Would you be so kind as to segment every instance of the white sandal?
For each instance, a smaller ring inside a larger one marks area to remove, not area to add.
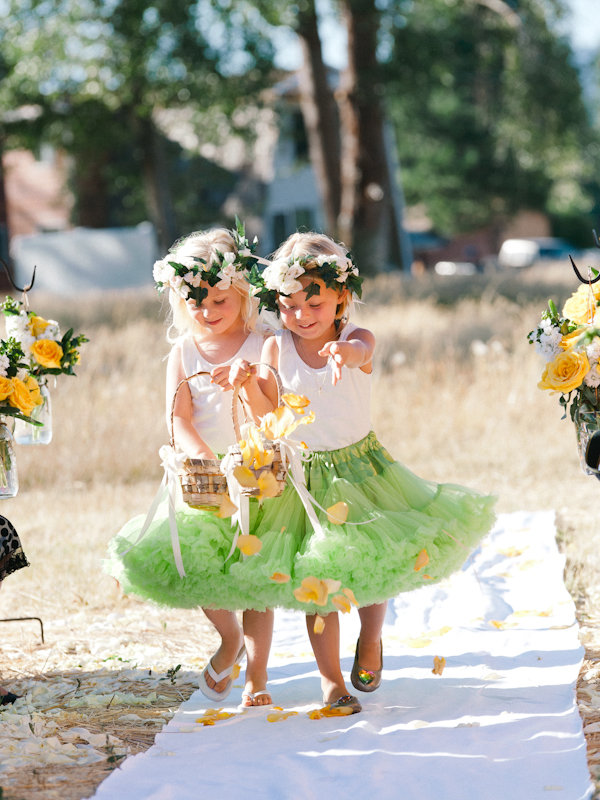
[[[243,704],[244,698],[249,698],[252,702],[256,697],[267,695],[271,696],[271,692],[267,689],[263,690],[260,690],[253,693],[244,691],[242,695],[242,702],[238,708],[242,709],[265,708],[272,704],[272,702],[267,704],[255,705],[253,704],[248,706]]]
[[[229,694],[233,685],[233,680],[230,678],[224,689],[220,693],[213,688],[208,686],[206,682],[207,673],[217,684],[226,678],[232,675],[234,668],[245,654],[245,645],[242,645],[233,664],[219,673],[215,671],[210,660],[202,672],[199,679],[199,687],[201,692],[209,699],[219,701],[225,699]]]

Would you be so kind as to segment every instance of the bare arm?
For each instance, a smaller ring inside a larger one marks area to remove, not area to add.
[[[255,422],[277,406],[277,385],[269,369],[263,366],[253,367],[247,360],[237,359],[231,367],[229,375],[229,381],[232,386],[239,387],[239,396]],[[261,362],[276,367],[278,362],[278,347],[276,337],[269,337],[264,343],[261,355]]]
[[[167,424],[170,435],[171,431],[171,413],[173,413],[173,431],[174,441],[179,449],[183,451],[189,458],[216,458],[214,453],[193,426],[193,406],[191,393],[188,383],[183,384],[178,391],[173,406],[173,397],[178,386],[185,376],[181,359],[181,349],[174,345],[169,356],[167,367],[166,390],[166,402]]]
[[[372,370],[372,360],[375,344],[375,338],[371,331],[358,328],[352,334],[352,338],[341,342],[335,341],[327,342],[319,352],[319,355],[330,357],[333,365],[333,383],[335,384],[342,378],[342,367],[359,368],[369,374]]]

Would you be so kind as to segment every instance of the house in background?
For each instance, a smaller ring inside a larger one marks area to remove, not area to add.
[[[271,89],[268,108],[245,111],[256,136],[251,143],[227,134],[218,145],[200,140],[199,127],[186,109],[157,112],[157,122],[177,153],[173,178],[176,198],[190,217],[181,233],[232,219],[236,214],[245,220],[249,236],[259,235],[261,255],[268,255],[291,233],[298,229],[324,230],[325,220],[315,174],[309,159],[308,142],[300,106],[297,74],[289,73]],[[151,265],[158,251],[153,227],[146,222],[129,229],[109,229],[103,232],[80,228],[73,230],[69,220],[74,200],[68,188],[68,157],[42,146],[38,158],[26,151],[7,151],[3,157],[11,251],[20,279],[27,281],[34,263],[38,266],[38,286],[54,290],[151,285]],[[472,262],[480,266],[495,258],[501,241],[509,237],[550,235],[548,220],[540,214],[522,214],[501,230],[492,227],[445,239],[434,234],[423,210],[403,207],[401,190],[394,199],[395,226],[411,257],[403,260],[411,265],[414,272],[431,270],[438,261]],[[388,145],[391,173],[399,172],[393,161],[393,147]],[[183,193],[182,174],[188,180]]]

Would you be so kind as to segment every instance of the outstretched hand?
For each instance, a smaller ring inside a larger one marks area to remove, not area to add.
[[[318,352],[319,355],[326,356],[331,360],[332,368],[332,384],[335,386],[342,376],[342,367],[346,364],[349,353],[348,348],[348,342],[329,341]]]

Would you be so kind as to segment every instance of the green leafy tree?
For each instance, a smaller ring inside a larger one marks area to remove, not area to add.
[[[163,109],[185,108],[206,142],[224,129],[239,131],[239,110],[258,94],[271,68],[272,46],[255,24],[250,9],[234,9],[231,3],[203,0],[176,3],[171,0],[56,0],[7,0],[0,49],[9,70],[0,86],[0,106],[7,109],[30,108],[36,113],[11,121],[5,115],[4,126],[7,144],[36,146],[42,138],[67,151],[74,161],[73,176],[77,223],[104,228],[114,215],[114,202],[134,204],[138,177],[143,181],[145,205],[166,246],[177,233],[173,201],[169,190],[167,150],[156,116]],[[115,165],[121,174],[120,187],[115,183]]]
[[[555,34],[552,23],[563,7],[559,2],[450,2],[430,0],[426,3],[401,3],[394,18],[390,2],[383,42],[388,107],[396,125],[408,201],[424,203],[437,228],[449,234],[504,220],[520,209],[529,208],[552,214],[586,214],[593,202],[585,188],[587,171],[592,167],[588,158],[594,147],[594,135],[583,101],[579,79],[568,43]]]

